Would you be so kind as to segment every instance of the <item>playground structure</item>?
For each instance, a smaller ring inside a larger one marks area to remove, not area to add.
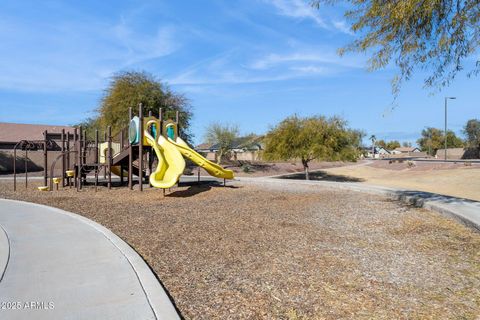
[[[87,182],[87,175],[93,173],[95,190],[99,183],[99,176],[102,171],[109,190],[112,186],[112,174],[120,176],[120,184],[124,185],[126,178],[129,189],[133,189],[135,175],[141,192],[148,176],[150,187],[169,189],[178,183],[186,165],[184,158],[188,159],[198,166],[204,169],[212,176],[226,180],[234,178],[233,171],[226,169],[207,159],[188,146],[186,142],[180,138],[179,115],[177,110],[175,119],[163,120],[162,108],[159,108],[158,117],[153,116],[151,112],[144,118],[142,104],[139,103],[138,116],[133,116],[132,108],[129,109],[129,126],[124,128],[117,134],[112,136],[111,127],[108,127],[102,140],[99,139],[99,130],[95,131],[94,141],[87,140],[86,133],[83,127],[75,128],[73,133],[62,131],[59,146],[48,138],[48,132],[44,131],[44,141],[21,141],[14,147],[14,191],[17,187],[17,173],[15,168],[17,149],[25,150],[25,162],[28,158],[28,151],[42,149],[44,166],[43,175],[43,186],[37,188],[42,191],[51,191],[58,188],[60,183],[64,187],[74,187],[79,191]],[[48,169],[48,151],[56,149],[61,152],[54,160]],[[28,187],[28,170],[25,166],[25,187]],[[55,175],[55,169],[59,163],[61,167],[60,174]]]

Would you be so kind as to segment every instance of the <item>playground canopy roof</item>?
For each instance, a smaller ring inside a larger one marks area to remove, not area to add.
[[[49,134],[61,134],[63,128],[67,132],[73,133],[74,128],[69,126],[44,125],[34,124],[26,124],[12,123],[0,122],[0,143],[10,143],[17,142],[21,140],[43,140],[43,133],[46,129]]]

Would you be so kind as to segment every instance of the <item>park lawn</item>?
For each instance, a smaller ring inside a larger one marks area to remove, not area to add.
[[[104,188],[95,193],[90,186],[81,192],[67,189],[56,192],[36,192],[32,181],[31,190],[11,191],[11,181],[0,181],[0,197],[17,199],[51,205],[86,216],[109,228],[136,249],[154,270],[186,319],[444,319],[476,319],[480,312],[480,235],[455,221],[425,210],[407,206],[380,196],[310,186],[286,185],[242,185],[236,182],[224,187],[207,185],[174,187],[165,198],[160,190],[148,189],[142,193],[121,188],[109,191]]]

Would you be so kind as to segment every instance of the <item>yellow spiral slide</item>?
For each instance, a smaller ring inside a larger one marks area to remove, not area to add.
[[[144,133],[148,144],[154,149],[158,159],[158,165],[154,172],[151,173],[149,180],[151,185],[157,188],[169,188],[173,186],[177,183],[185,168],[185,161],[182,156],[182,155],[173,143],[161,135],[158,136],[158,141],[149,134],[147,130]]]

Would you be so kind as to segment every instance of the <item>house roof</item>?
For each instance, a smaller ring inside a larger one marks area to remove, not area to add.
[[[378,153],[383,150],[384,151],[388,153],[390,153],[390,151],[382,147],[376,146],[375,147],[375,153]],[[372,151],[372,147],[362,147],[361,150],[368,152],[371,152]]]
[[[416,150],[420,150],[416,147],[399,147],[395,149],[396,151],[403,152],[414,152]]]
[[[74,128],[69,126],[44,125],[32,124],[24,124],[12,123],[0,122],[0,141],[5,142],[17,142],[21,140],[43,140],[43,133],[46,129],[48,133],[54,133],[58,134],[62,132],[62,130],[73,132]]]
[[[379,146],[380,147],[375,147],[375,152],[378,153],[382,151],[382,150],[387,153],[391,153],[390,150],[387,149],[383,147]]]
[[[243,137],[240,137],[234,140],[229,148],[234,149],[258,150],[263,149],[262,147],[261,140],[264,138],[260,136],[247,136]],[[219,148],[219,144],[215,144],[210,147],[214,150],[218,150]]]
[[[251,136],[240,137],[234,140],[229,148],[234,149],[257,150],[263,149],[263,145],[262,141],[264,136],[253,136],[249,135]],[[219,144],[202,143],[194,148],[197,150],[210,150],[214,151],[219,149]]]
[[[208,143],[203,143],[201,144],[196,146],[195,149],[196,150],[211,150],[212,144]]]

